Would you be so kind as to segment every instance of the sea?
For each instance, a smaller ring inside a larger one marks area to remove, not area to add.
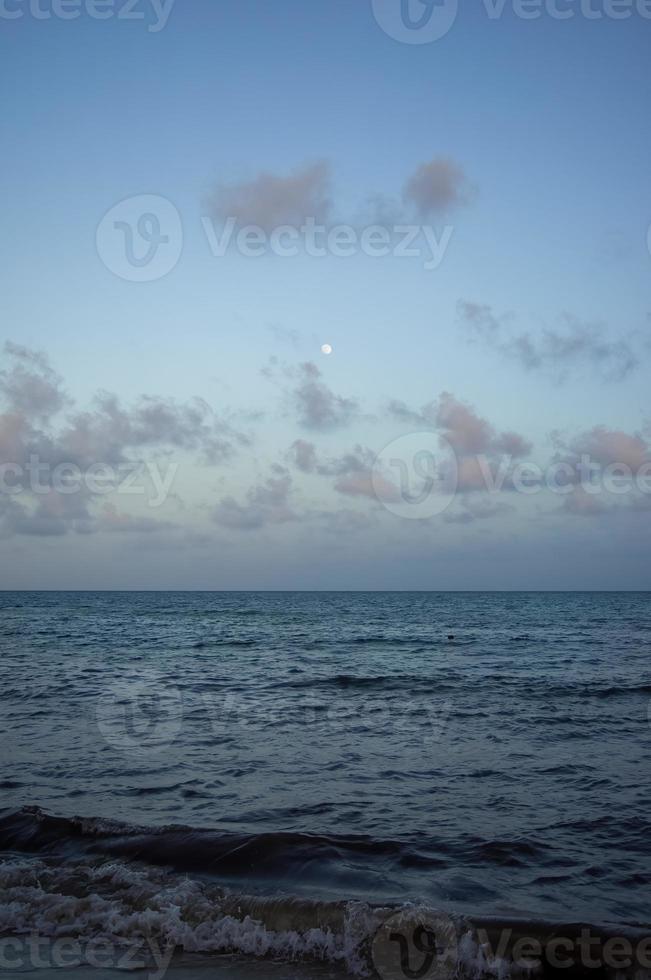
[[[583,923],[615,933],[651,928],[651,604],[649,593],[239,592],[1,592],[0,602],[0,976],[61,978],[66,941],[70,976],[98,980],[134,969],[150,976],[260,978],[452,976],[441,955],[427,973],[425,932],[402,960],[386,965],[402,942],[386,921],[448,924],[469,975],[508,976],[508,957],[476,938],[476,924],[516,923],[520,931]]]

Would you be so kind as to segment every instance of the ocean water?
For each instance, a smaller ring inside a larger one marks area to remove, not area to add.
[[[0,593],[0,934],[125,938],[156,934],[190,955],[229,953],[280,960],[319,959],[351,974],[364,972],[358,953],[376,926],[374,906],[427,908],[457,915],[631,924],[651,922],[651,606],[648,594],[452,593],[13,593]]]

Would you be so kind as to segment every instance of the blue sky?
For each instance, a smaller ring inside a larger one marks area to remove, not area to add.
[[[175,0],[160,31],[152,5],[141,0],[127,21],[123,0],[114,0],[108,20],[95,19],[81,0],[74,21],[57,17],[48,1],[4,0],[0,29],[5,92],[11,92],[3,118],[2,180],[7,193],[2,250],[4,315],[0,341],[16,345],[4,352],[4,461],[21,463],[45,438],[58,459],[85,466],[105,461],[107,420],[93,400],[98,390],[116,394],[134,432],[139,397],[149,394],[176,406],[170,425],[112,446],[112,461],[170,460],[179,466],[171,496],[155,513],[139,498],[88,498],[75,510],[54,491],[45,503],[30,493],[4,495],[2,587],[301,588],[649,588],[647,495],[601,496],[598,506],[583,507],[584,497],[485,492],[463,484],[449,510],[425,519],[394,515],[367,486],[342,484],[354,472],[367,479],[384,445],[419,428],[456,445],[470,417],[444,418],[442,392],[489,424],[497,436],[471,446],[497,463],[498,433],[516,432],[531,445],[525,456],[543,467],[590,450],[601,462],[644,466],[651,440],[648,388],[651,262],[646,236],[651,219],[650,22],[632,3],[629,19],[587,19],[575,3],[573,18],[522,20],[507,2],[502,16],[491,20],[483,3],[462,6],[449,33],[432,43],[406,44],[384,33],[369,2]],[[355,228],[378,222],[369,199],[381,196],[385,215],[453,232],[439,267],[425,270],[421,257],[342,257],[212,255],[201,219],[224,220],[215,197],[247,202],[251,215],[282,185],[285,198],[315,164],[324,170],[316,188],[331,200],[324,222]],[[163,197],[179,212],[184,232],[177,263],[164,278],[132,282],[108,270],[95,237],[103,216],[119,202],[143,195]],[[18,449],[7,420],[26,410],[15,389],[45,370],[25,351],[44,351],[70,400],[22,425]],[[189,431],[182,407],[199,397],[229,430],[227,458],[206,462],[205,437]],[[438,203],[431,208],[405,190],[422,168]],[[310,442],[320,462],[310,473],[295,465],[295,442]],[[95,442],[79,456],[80,417],[90,411]],[[332,396],[333,413],[308,415],[305,399]],[[411,419],[390,410],[393,400],[409,406]],[[342,415],[337,397],[356,405]],[[272,479],[274,501],[260,493]]]

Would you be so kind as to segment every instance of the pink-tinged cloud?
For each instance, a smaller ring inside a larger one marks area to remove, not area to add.
[[[330,190],[330,167],[324,160],[304,167],[288,175],[262,173],[253,180],[236,184],[222,184],[216,187],[209,204],[214,216],[222,220],[233,218],[242,226],[252,225],[260,227],[268,233],[281,226],[301,227],[307,218],[312,218],[319,224],[326,222],[331,212]]]
[[[339,478],[335,483],[334,487],[337,492],[350,496],[364,497],[389,503],[398,503],[401,499],[399,490],[393,483],[380,474],[373,475],[370,471],[360,471]]]
[[[651,453],[648,445],[641,435],[635,434],[630,434],[620,430],[611,430],[604,426],[597,426],[589,431],[573,439],[566,447],[570,454],[576,457],[587,455],[595,462],[603,466],[614,464],[622,464],[629,467],[636,474],[642,466],[651,460]]]
[[[419,217],[426,218],[443,214],[455,207],[467,204],[471,195],[471,190],[465,172],[459,164],[448,158],[438,157],[419,166],[407,181],[403,193],[403,198],[405,202],[414,206]]]

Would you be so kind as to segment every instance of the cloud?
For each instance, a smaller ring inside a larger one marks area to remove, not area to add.
[[[425,219],[443,214],[455,207],[467,204],[472,193],[465,172],[459,164],[449,158],[437,157],[428,162],[421,164],[406,182],[403,193],[403,198],[405,202],[414,206],[419,216]]]
[[[492,444],[492,452],[517,458],[527,457],[532,451],[532,446],[531,442],[521,435],[512,431],[508,431],[502,433],[494,438]]]
[[[611,513],[614,509],[613,505],[605,502],[601,497],[588,493],[583,487],[577,486],[572,490],[571,494],[564,497],[561,509],[567,513],[577,516],[586,517],[591,517],[600,516]]]
[[[276,343],[289,345],[296,350],[300,346],[301,336],[300,332],[294,328],[288,328],[278,324],[269,324],[268,328]]]
[[[529,456],[533,447],[525,437],[514,431],[498,432],[490,422],[469,405],[448,392],[443,392],[437,400],[429,402],[419,410],[410,409],[404,402],[393,400],[388,405],[389,414],[402,423],[419,428],[432,430],[440,433],[442,450],[451,448],[456,464],[456,491],[461,495],[482,492],[497,492],[514,490],[508,466],[512,461]],[[467,523],[478,517],[491,516],[504,511],[500,508],[482,513],[469,513],[453,518],[454,522]],[[449,460],[443,459],[440,464],[441,476],[449,475],[451,455]]]
[[[583,322],[569,314],[562,314],[560,328],[544,328],[538,335],[527,331],[518,332],[509,327],[510,316],[497,317],[488,305],[460,300],[458,307],[460,323],[470,341],[479,343],[517,362],[526,370],[546,372],[559,382],[565,380],[572,371],[587,366],[598,373],[604,381],[614,382],[624,380],[640,363],[632,344],[626,339],[610,340],[601,325]]]
[[[119,533],[144,533],[149,534],[169,530],[177,526],[171,522],[140,516],[136,516],[118,511],[114,505],[108,504],[103,507],[96,523],[96,530]]]
[[[277,359],[272,356],[268,366],[262,369],[262,374],[269,379],[280,382],[283,386],[285,395],[297,417],[299,424],[305,428],[317,431],[330,430],[343,427],[351,423],[359,414],[359,405],[356,400],[335,394],[322,379],[321,370],[312,362],[305,362],[295,366],[279,366]]]
[[[273,474],[263,482],[252,487],[247,491],[245,504],[239,503],[233,496],[224,496],[213,511],[213,519],[220,525],[241,530],[256,530],[268,525],[281,524],[300,519],[289,503],[293,487],[291,477],[284,467],[276,465],[272,467]]]
[[[319,458],[314,443],[299,439],[291,445],[288,457],[298,469],[305,473],[317,474],[326,477],[336,477],[333,488],[336,492],[353,497],[364,497],[377,501],[379,496],[384,501],[400,500],[398,488],[374,469],[376,454],[371,450],[358,444],[351,450],[339,456],[325,459]]]
[[[315,445],[311,442],[302,439],[298,439],[292,444],[288,455],[298,469],[305,473],[312,473],[316,471],[317,467],[317,457]]]
[[[241,226],[256,225],[270,233],[276,228],[285,225],[300,227],[308,217],[313,217],[318,224],[327,222],[331,209],[331,202],[329,197],[330,167],[324,160],[304,167],[287,176],[280,176],[269,173],[262,173],[254,180],[237,184],[220,184],[215,189],[209,204],[213,216],[222,220],[234,217]]]
[[[631,434],[600,425],[567,440],[558,433],[552,433],[552,439],[557,451],[551,463],[563,465],[565,486],[575,485],[573,489],[565,498],[562,505],[564,511],[581,516],[599,516],[624,510],[643,511],[649,508],[649,494],[640,491],[641,487],[636,478],[648,475],[651,467],[651,448],[641,434]],[[607,472],[621,488],[621,493],[608,493],[603,481]]]
[[[511,431],[497,433],[492,425],[469,405],[448,392],[443,392],[438,400],[427,403],[418,411],[409,408],[404,402],[393,400],[389,402],[388,411],[396,420],[411,425],[437,430],[451,446],[458,457],[482,454],[489,455],[508,455],[517,458],[529,455],[532,449],[531,443],[518,433]]]
[[[411,409],[401,400],[391,399],[388,404],[387,409],[390,415],[400,422],[416,426],[431,427],[433,423],[430,411],[429,410],[432,403],[424,407],[420,412]]]
[[[28,349],[22,346],[7,342],[3,352],[13,363],[9,369],[0,371],[0,396],[5,402],[9,411],[26,420],[35,420],[46,421],[63,409],[68,401],[62,386],[62,380],[51,368],[45,355]]]
[[[582,456],[589,457],[591,461],[603,467],[619,464],[628,467],[635,476],[642,467],[651,462],[651,449],[641,434],[630,434],[620,430],[613,430],[601,425],[594,428],[575,437],[568,442],[559,433],[553,433],[552,438],[558,450],[556,461],[568,462],[572,466],[578,466]]]
[[[321,380],[321,371],[311,362],[306,362],[299,367],[299,381],[293,393],[300,424],[312,429],[329,429],[347,425],[358,414],[359,408],[356,400],[337,395]]]
[[[3,350],[9,365],[0,372],[0,444],[2,491],[0,495],[0,534],[59,535],[71,531],[83,533],[116,529],[115,515],[96,511],[98,496],[81,477],[94,465],[113,467],[115,473],[157,454],[177,451],[196,452],[205,463],[221,463],[249,440],[225,418],[218,415],[200,398],[184,404],[156,396],[142,396],[132,407],[125,407],[111,393],[100,393],[89,410],[76,412],[59,376],[51,369],[46,356],[9,343]],[[128,530],[152,530],[153,523],[134,519],[128,525]],[[74,480],[70,475],[70,467],[78,470]]]
[[[649,494],[644,488],[651,474],[651,448],[640,433],[632,434],[600,425],[568,439],[557,432],[551,434],[556,452],[551,462],[552,466],[562,467],[563,479],[558,481],[567,489],[561,505],[561,511],[579,516],[596,517],[632,512],[646,512],[651,506]]]
[[[275,463],[272,467],[272,476],[250,488],[246,493],[244,502],[240,502],[231,495],[222,497],[213,513],[214,520],[223,526],[245,530],[255,530],[270,525],[292,522],[315,522],[336,533],[343,533],[345,529],[356,530],[369,526],[372,522],[366,515],[350,510],[328,511],[308,508],[298,512],[291,503],[294,487],[290,472],[283,466]],[[287,460],[301,472],[334,479],[332,487],[335,491],[349,497],[367,497],[377,502],[377,496],[371,481],[371,469],[376,456],[371,451],[359,446],[339,457],[320,459],[313,443],[298,439],[294,442],[286,454]],[[397,495],[396,487],[388,487],[387,493]]]
[[[376,224],[386,228],[416,219],[421,220],[439,217],[453,209],[469,203],[475,193],[461,165],[449,158],[440,156],[420,164],[406,180],[402,189],[402,199],[379,192],[369,193],[353,214],[335,217],[331,191],[331,168],[327,161],[322,160],[300,167],[288,174],[261,173],[252,180],[235,183],[218,183],[205,203],[211,219],[223,222],[233,218],[241,228],[248,225],[259,227],[269,234],[281,226],[301,227],[309,217],[318,225],[327,227],[340,222],[361,228]]]
[[[318,465],[319,472],[325,475],[334,475],[340,477],[356,474],[370,473],[377,455],[370,449],[357,443],[352,449],[337,457],[331,457]]]
[[[487,420],[481,417],[469,406],[456,399],[451,393],[444,392],[441,396],[433,414],[436,428],[441,431],[447,440],[458,455],[464,455],[488,452],[494,439],[494,433],[492,427]]]
[[[5,538],[17,535],[56,536],[67,533],[67,524],[49,513],[42,506],[30,511],[13,497],[2,494],[0,498],[0,538]]]
[[[360,471],[339,477],[335,483],[334,488],[338,493],[354,497],[359,496],[374,499],[378,498],[374,485],[371,471]],[[391,499],[395,499],[394,492],[396,489],[387,484],[390,493],[392,494]]]
[[[104,392],[96,397],[93,410],[73,415],[69,426],[60,433],[60,445],[68,456],[85,466],[98,459],[113,464],[124,461],[126,451],[160,447],[200,452],[208,463],[217,463],[229,457],[237,444],[243,444],[247,441],[242,434],[235,431],[227,420],[216,415],[205,400],[198,398],[183,404],[156,396],[142,396],[131,408],[124,408],[115,395]]]
[[[61,536],[72,530],[78,533],[85,533],[94,529],[93,519],[88,508],[89,496],[87,492],[72,494],[61,493],[49,487],[26,506],[14,496],[0,495],[0,536],[5,537],[16,535],[40,536],[44,537]]]

